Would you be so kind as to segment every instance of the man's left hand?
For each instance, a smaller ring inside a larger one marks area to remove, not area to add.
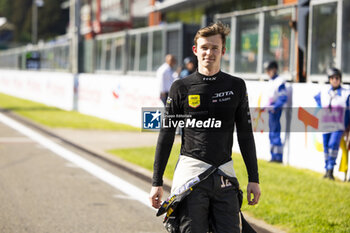
[[[261,193],[259,185],[259,183],[251,182],[249,182],[247,186],[247,196],[248,204],[250,205],[254,205],[258,204]],[[253,201],[252,198],[252,193],[253,195]]]

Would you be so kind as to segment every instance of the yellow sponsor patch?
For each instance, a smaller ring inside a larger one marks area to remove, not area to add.
[[[188,98],[188,102],[190,107],[195,108],[196,108],[200,106],[200,95],[189,95]]]

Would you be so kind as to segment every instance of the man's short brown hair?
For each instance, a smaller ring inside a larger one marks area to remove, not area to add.
[[[198,38],[203,37],[208,37],[213,36],[219,34],[221,35],[223,46],[224,49],[226,41],[226,36],[229,35],[230,31],[230,28],[222,23],[222,22],[211,23],[210,25],[200,29],[196,34],[194,38],[194,44],[197,48],[197,42]]]

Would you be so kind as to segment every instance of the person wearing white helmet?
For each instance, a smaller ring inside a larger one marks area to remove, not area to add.
[[[323,90],[317,94],[314,98],[318,106],[322,109],[322,113],[320,119],[320,128],[323,133],[323,144],[325,160],[325,168],[326,172],[323,178],[327,178],[334,181],[333,169],[336,164],[336,159],[338,154],[340,142],[346,128],[348,128],[349,122],[349,91],[341,86],[341,79],[342,75],[340,70],[336,68],[330,68],[327,73],[329,81],[331,87]]]
[[[269,113],[269,134],[270,144],[271,162],[283,163],[283,146],[280,135],[281,131],[281,127],[280,120],[283,108],[283,106],[287,101],[288,97],[287,96],[287,92],[285,84],[285,80],[280,76],[278,74],[278,65],[276,61],[272,61],[264,64],[266,72],[270,79],[269,81],[268,98],[268,102],[265,107]]]

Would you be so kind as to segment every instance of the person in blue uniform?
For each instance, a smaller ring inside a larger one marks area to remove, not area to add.
[[[283,163],[283,146],[280,135],[281,131],[281,127],[280,120],[283,108],[283,106],[287,101],[288,97],[287,96],[287,92],[285,84],[285,80],[280,76],[278,74],[278,65],[276,61],[272,61],[264,64],[266,72],[270,79],[269,82],[268,98],[268,102],[267,107],[269,115],[269,136],[270,142],[271,162]]]
[[[180,80],[182,78],[184,78],[188,76],[194,72],[195,72],[195,63],[193,58],[191,57],[186,57],[184,60],[184,69],[180,72],[179,76]]]
[[[337,157],[339,149],[340,142],[346,128],[348,128],[349,122],[349,91],[341,86],[341,79],[342,75],[340,70],[336,68],[330,68],[327,73],[328,77],[331,87],[323,90],[317,94],[314,98],[317,104],[322,110],[320,118],[320,130],[324,132],[323,135],[323,144],[325,159],[325,168],[326,172],[324,177],[329,179],[334,180],[333,172]]]

